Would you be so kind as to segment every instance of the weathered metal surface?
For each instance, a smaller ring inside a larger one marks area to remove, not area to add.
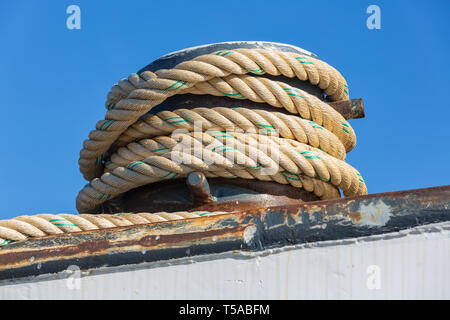
[[[291,114],[286,110],[282,108],[273,109],[275,107],[268,105],[270,104],[254,102],[250,100],[241,100],[218,96],[187,94],[176,95],[166,100],[147,113],[150,114],[155,114],[161,111],[167,110],[172,111],[178,109],[192,109],[202,107],[208,108],[221,107],[235,108],[238,107],[250,109],[266,110],[272,112],[276,111],[280,113]],[[327,102],[330,106],[342,115],[347,120],[365,118],[365,112],[362,98],[356,98],[354,99],[331,102]]]
[[[357,119],[364,118],[365,116],[365,112],[362,98],[356,98],[356,99],[337,101],[333,102],[329,102],[329,105],[332,107],[341,114],[344,118],[348,120],[351,119]]]
[[[64,270],[71,265],[77,265],[82,269],[133,264],[142,262],[157,261],[236,250],[257,251],[291,244],[351,238],[391,232],[422,225],[450,220],[450,186],[377,194],[326,201],[318,201],[301,205],[267,208],[238,213],[157,223],[127,227],[121,227],[39,238],[14,243],[0,249],[0,279],[12,279],[33,275],[57,272]]]
[[[211,194],[211,190],[209,184],[205,175],[201,172],[191,172],[186,179],[186,182],[191,192],[191,197],[192,195],[194,205],[202,205],[211,203],[216,202],[214,198]]]
[[[134,189],[106,202],[97,208],[97,213],[140,212],[157,212],[164,211],[168,212],[185,211],[217,211],[234,212],[285,205],[293,205],[305,202],[320,200],[317,196],[303,189],[268,181],[248,180],[250,179],[209,178],[208,181],[213,202],[203,203],[194,200],[186,179],[180,179],[165,181],[147,185]]]
[[[209,44],[200,46],[183,49],[175,52],[169,53],[152,62],[138,72],[150,71],[154,72],[160,69],[169,69],[174,67],[178,64],[185,61],[191,60],[198,56],[211,53],[222,50],[232,50],[238,48],[257,49],[278,50],[286,52],[295,52],[302,55],[318,58],[317,55],[299,47],[287,44],[265,41],[232,41],[228,42],[225,42]]]

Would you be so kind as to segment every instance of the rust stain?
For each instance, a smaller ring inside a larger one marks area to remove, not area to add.
[[[354,223],[358,223],[362,220],[362,216],[361,212],[355,211],[356,212],[351,212],[350,211],[349,216]]]

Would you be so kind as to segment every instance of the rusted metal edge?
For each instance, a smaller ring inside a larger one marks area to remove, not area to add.
[[[169,98],[148,112],[146,115],[151,114],[155,114],[161,111],[172,111],[178,109],[192,109],[202,107],[208,107],[213,108],[218,106],[231,108],[240,107],[263,110],[272,111],[274,110],[273,106],[266,103],[255,102],[250,100],[238,100],[228,97],[206,95],[188,94],[181,95],[176,95]],[[353,98],[355,99],[336,101],[326,101],[331,107],[342,115],[346,120],[365,118],[365,113],[364,104],[362,98]],[[311,86],[311,88],[303,88],[297,83],[292,83],[296,79],[291,79],[284,82],[292,81],[289,84],[303,90],[305,90],[309,93],[314,95],[314,89],[320,91],[320,89],[306,81],[298,81],[305,86]],[[292,115],[289,111],[282,109],[278,109],[277,112]]]
[[[285,206],[252,210],[246,212],[156,223],[126,227],[120,227],[37,238],[11,244],[0,249],[0,280],[13,279],[62,271],[73,265],[86,269],[126,265],[223,252],[234,250],[243,250],[256,251],[293,244],[350,238],[387,233],[422,225],[450,220],[450,186],[377,194],[326,201],[309,202],[303,205]]]
[[[363,118],[365,117],[365,113],[364,106],[362,98],[356,98],[354,99],[346,100],[331,102],[329,102],[329,105],[341,114],[344,118],[348,120],[351,119],[358,119]]]

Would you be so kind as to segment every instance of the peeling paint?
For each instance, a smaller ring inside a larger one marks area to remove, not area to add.
[[[359,211],[361,214],[359,219],[358,224],[362,226],[384,226],[389,221],[392,214],[392,210],[390,206],[380,200],[376,200],[368,203],[367,205],[363,203],[360,204]]]
[[[244,242],[248,245],[250,245],[252,242],[256,234],[257,229],[256,226],[252,225],[247,227],[246,227],[244,231]]]

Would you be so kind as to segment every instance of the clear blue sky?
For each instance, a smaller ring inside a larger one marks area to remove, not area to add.
[[[98,120],[103,118],[105,97],[111,86],[122,77],[134,72],[161,55],[184,48],[208,43],[237,40],[267,40],[297,45],[315,53],[322,59],[341,71],[349,83],[351,98],[363,97],[367,118],[351,122],[357,134],[358,144],[348,156],[348,161],[362,173],[371,193],[437,186],[450,183],[449,163],[450,155],[449,105],[450,69],[449,55],[450,1],[319,1],[261,1],[75,1],[18,1],[1,1],[0,8],[0,81],[1,105],[0,219],[25,214],[75,212],[75,198],[80,188],[86,183],[79,172],[77,162],[82,142]],[[67,30],[66,25],[66,7],[75,3],[81,7],[81,30]],[[366,7],[376,3],[381,9],[381,30],[369,30],[366,26]]]

